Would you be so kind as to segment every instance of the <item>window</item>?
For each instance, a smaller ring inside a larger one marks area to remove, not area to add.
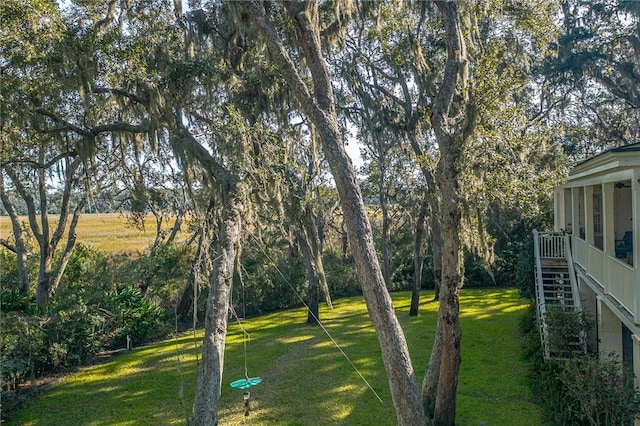
[[[603,226],[602,203],[602,196],[601,187],[595,187],[593,194],[593,225],[594,241],[594,245],[601,250],[605,249],[604,248],[603,241]],[[597,188],[598,192],[595,192]]]

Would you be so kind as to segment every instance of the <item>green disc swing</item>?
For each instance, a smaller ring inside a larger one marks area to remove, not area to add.
[[[250,399],[250,393],[247,389],[257,385],[262,382],[262,377],[249,377],[247,363],[247,340],[250,336],[243,327],[238,316],[232,306],[231,310],[243,334],[244,360],[244,376],[246,377],[231,382],[230,385],[233,388],[243,390],[244,410],[245,408],[244,415],[249,417],[250,411],[249,401]]]

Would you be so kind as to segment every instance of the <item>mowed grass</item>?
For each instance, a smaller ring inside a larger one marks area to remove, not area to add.
[[[333,310],[321,309],[321,318],[327,329],[383,401],[377,398],[320,328],[305,325],[306,314],[303,309],[290,310],[246,320],[243,325],[251,337],[247,344],[248,376],[261,376],[264,382],[251,389],[252,413],[244,418],[242,391],[230,388],[230,382],[244,377],[243,336],[238,324],[229,325],[220,415],[220,425],[395,425],[396,419],[377,340],[362,298],[347,298],[336,302]],[[103,364],[91,367],[61,382],[20,411],[8,425],[161,425],[184,424],[192,408],[196,378],[196,359],[203,333],[199,331],[196,339],[191,335],[183,336],[121,355]],[[516,289],[464,289],[461,293],[461,318],[463,330],[462,359],[459,381],[456,423],[460,425],[491,425],[526,426],[540,424],[539,413],[528,388],[523,350],[518,325],[527,308],[527,303],[519,298]],[[422,294],[419,317],[408,317],[410,293],[393,293],[394,305],[407,337],[417,377],[421,381],[433,342],[437,310],[432,291]]]
[[[77,242],[90,246],[98,250],[116,254],[121,253],[134,254],[148,250],[155,237],[155,219],[150,214],[146,219],[144,231],[128,224],[126,219],[123,215],[116,213],[106,213],[104,214],[86,214],[81,216],[76,229]],[[8,238],[12,233],[11,220],[6,216],[0,216],[0,238]],[[49,217],[51,230],[58,224],[58,217],[53,215]],[[59,248],[63,248],[66,241],[66,232]],[[28,224],[28,219],[25,217],[21,220]],[[164,226],[168,229],[173,223],[169,223]]]

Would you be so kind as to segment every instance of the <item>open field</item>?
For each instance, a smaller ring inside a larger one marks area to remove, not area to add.
[[[155,235],[155,222],[153,217],[149,215],[146,225],[146,231],[138,229],[128,224],[126,219],[123,215],[116,213],[108,213],[104,214],[88,214],[82,215],[78,223],[76,233],[78,242],[95,248],[101,251],[113,253],[126,253],[133,254],[147,250],[153,242]],[[6,216],[0,216],[0,238],[7,238],[12,234],[10,219]],[[50,227],[58,223],[57,216],[50,216]],[[26,217],[22,220],[27,221]]]
[[[221,401],[221,425],[396,425],[394,411],[376,337],[361,297],[337,300],[334,311],[323,306],[321,317],[328,330],[380,397],[381,403],[319,327],[305,326],[306,312],[301,308],[245,320],[243,325],[251,337],[247,345],[248,376],[261,376],[264,382],[251,389],[253,411],[248,418],[243,415],[242,391],[231,389],[229,382],[244,377],[243,337],[238,324],[230,324]],[[196,373],[196,355],[203,334],[199,331],[195,340],[190,334],[130,352],[74,375],[52,388],[18,413],[9,425],[161,425],[184,424],[193,404]],[[462,356],[456,421],[458,425],[526,426],[540,424],[539,413],[528,388],[523,350],[518,324],[527,309],[527,302],[520,299],[516,289],[470,289],[461,291],[461,318],[463,330]],[[406,334],[417,376],[421,380],[433,341],[437,310],[432,291],[423,293],[420,316],[408,317],[410,293],[393,293],[396,310]]]

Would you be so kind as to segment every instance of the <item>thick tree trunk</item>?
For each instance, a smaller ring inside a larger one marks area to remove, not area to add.
[[[46,310],[50,301],[50,282],[52,263],[52,259],[48,254],[48,250],[44,250],[41,245],[41,249],[38,278],[38,283],[36,291],[36,305],[39,309]]]
[[[242,183],[237,182],[232,184],[225,197],[225,205],[223,209],[223,222],[219,231],[218,250],[213,257],[217,259],[211,279],[205,322],[205,332],[202,350],[202,357],[198,372],[196,395],[194,404],[192,424],[198,426],[213,426],[218,424],[218,408],[221,389],[224,360],[225,340],[227,332],[228,314],[237,249],[240,242],[242,221],[246,206],[246,191]]]
[[[416,222],[416,226],[414,236],[414,263],[413,286],[409,314],[411,316],[418,316],[420,295],[422,283],[422,273],[424,262],[424,247],[425,225],[425,221],[428,209],[428,204],[426,196],[421,205]]]
[[[271,54],[307,116],[315,126],[321,138],[323,148],[338,190],[357,272],[369,314],[380,342],[383,360],[399,425],[415,426],[425,424],[425,419],[418,387],[404,335],[394,311],[392,301],[386,288],[375,249],[372,232],[353,167],[345,150],[336,114],[330,78],[322,53],[317,18],[317,4],[313,2],[286,2],[285,6],[295,28],[307,66],[311,70],[314,92],[312,96],[284,47],[280,36],[266,17],[262,2],[253,1],[242,3],[256,23],[259,30],[267,42]]]
[[[442,227],[443,233],[448,236],[443,242],[442,271],[442,286],[440,292],[440,304],[438,320],[442,327],[442,355],[434,417],[435,425],[454,425],[455,421],[456,396],[459,367],[461,362],[461,341],[462,333],[459,320],[459,291],[463,282],[463,263],[461,254],[460,233],[460,223],[461,211],[458,200],[456,184],[457,176],[455,172],[445,172],[456,162],[455,158],[445,152],[449,149],[441,145],[441,162],[450,165],[443,167],[443,175],[440,179],[440,187],[443,195],[442,210],[443,216]]]

